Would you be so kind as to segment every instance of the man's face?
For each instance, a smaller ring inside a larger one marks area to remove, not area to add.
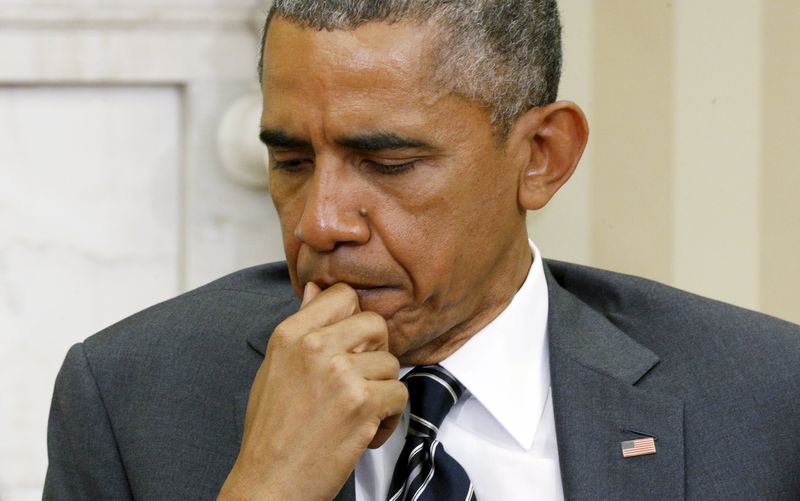
[[[275,17],[270,26],[266,42],[263,81],[262,138],[270,149],[270,191],[279,216],[292,283],[298,295],[309,280],[324,288],[338,282],[347,283],[357,290],[362,309],[378,312],[388,321],[391,351],[406,363],[428,363],[444,352],[450,352],[491,319],[509,302],[531,264],[523,211],[516,200],[521,166],[527,159],[498,143],[484,107],[433,86],[429,65],[430,28],[403,23],[369,23],[353,31],[315,31]]]

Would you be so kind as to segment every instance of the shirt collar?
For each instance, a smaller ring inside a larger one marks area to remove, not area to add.
[[[541,255],[535,245],[530,241],[533,259],[527,278],[510,303],[497,317],[477,333],[458,350],[440,364],[451,372],[521,446],[527,451],[532,446],[550,387],[549,354],[547,343],[548,293]]]

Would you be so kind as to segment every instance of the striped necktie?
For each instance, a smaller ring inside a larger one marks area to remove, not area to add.
[[[446,453],[437,438],[438,430],[447,414],[465,390],[464,386],[440,365],[418,366],[404,377],[404,382],[408,385],[410,404],[410,420],[405,445],[395,467],[388,497],[389,501],[477,501],[472,484],[462,466],[454,459]]]

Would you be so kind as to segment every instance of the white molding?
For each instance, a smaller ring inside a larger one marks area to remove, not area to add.
[[[262,94],[257,85],[253,90],[243,94],[228,106],[219,124],[217,134],[217,151],[226,172],[237,182],[245,186],[255,189],[264,190],[268,189],[268,174],[266,149],[259,140],[255,132],[256,127],[260,120],[262,101]]]
[[[206,29],[165,30],[151,29],[129,30],[18,30],[0,29],[0,84],[49,84],[53,83],[132,84],[187,84],[200,81],[237,82],[257,82],[257,39],[250,29],[243,28],[239,30],[214,31]]]
[[[53,6],[19,5],[0,5],[0,28],[25,29],[99,29],[103,30],[145,28],[179,28],[184,27],[212,29],[251,29],[254,25],[254,19],[265,16],[264,8],[254,8],[248,5],[220,6],[95,5],[85,6],[70,5]]]
[[[258,38],[269,3],[262,0],[197,0],[193,4],[170,5],[170,0],[160,3],[150,0],[116,0],[105,5],[79,3],[75,0],[62,0],[55,5],[22,5],[12,0],[7,0],[0,8],[0,84],[48,84],[52,83],[133,84],[186,84],[199,81],[252,82],[257,80],[256,67]]]

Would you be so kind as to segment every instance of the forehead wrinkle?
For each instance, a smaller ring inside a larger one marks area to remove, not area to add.
[[[452,96],[450,90],[435,84],[429,39],[434,31],[423,23],[368,23],[352,31],[319,31],[303,28],[284,19],[270,27],[264,68],[265,114],[269,115],[270,125],[279,125],[297,134],[301,132],[317,145],[324,141],[333,146],[336,139],[378,129],[411,135],[421,127],[427,128],[429,134],[436,132],[436,142],[453,132],[431,130],[434,122],[446,121],[450,108],[446,105],[438,109],[440,102]],[[405,44],[397,44],[398,39],[411,40]],[[300,106],[305,111],[301,114],[294,113]]]
[[[276,18],[270,28],[265,53],[283,48],[276,46],[275,35],[279,31],[286,36],[293,49],[286,62],[292,67],[304,66],[313,70],[327,81],[336,76],[336,71],[353,75],[362,72],[361,78],[395,73],[395,81],[400,81],[406,85],[434,83],[434,53],[439,52],[430,48],[438,46],[439,36],[434,23],[409,20],[392,23],[372,22],[361,25],[353,30],[320,30],[310,29],[281,18]],[[265,72],[275,62],[274,54],[265,60]],[[278,54],[287,56],[285,50]],[[400,39],[404,41],[401,45],[396,42]]]
[[[390,81],[376,81],[368,75],[343,68],[326,69],[307,78],[289,72],[288,78],[272,73],[265,83],[265,123],[295,130],[299,127],[298,118],[310,119],[308,124],[301,124],[304,131],[313,123],[315,129],[329,131],[325,139],[332,143],[336,137],[361,133],[366,130],[385,129],[394,130],[428,125],[429,106],[436,103],[441,97],[428,92],[421,92],[418,86],[411,85],[414,91],[409,91],[409,86]],[[371,69],[368,73],[385,74],[384,70]],[[301,106],[305,113],[300,115],[293,112]]]

